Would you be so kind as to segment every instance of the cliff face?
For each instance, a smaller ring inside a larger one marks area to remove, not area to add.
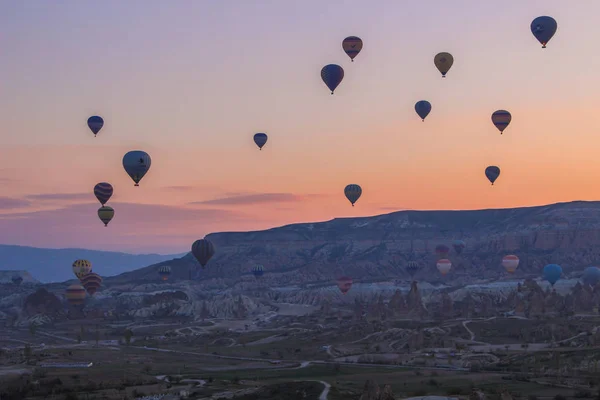
[[[585,267],[600,262],[600,202],[571,202],[538,207],[469,211],[405,211],[372,217],[335,219],[329,222],[290,225],[264,231],[235,233],[216,233],[207,236],[215,244],[216,253],[204,270],[200,270],[199,265],[191,255],[111,278],[105,281],[156,280],[159,265],[170,265],[173,270],[170,280],[194,279],[203,281],[215,289],[231,286],[235,284],[249,286],[258,285],[250,271],[255,264],[262,264],[266,272],[259,282],[266,287],[309,284],[330,283],[341,275],[348,275],[357,280],[410,279],[405,267],[409,258],[417,262],[419,269],[413,278],[419,282],[444,283],[463,285],[485,279],[506,278],[506,273],[500,265],[502,256],[513,253],[522,259],[514,277],[519,278],[529,275],[539,275],[541,267],[550,262],[561,264],[566,274],[579,271]],[[451,250],[448,257],[453,263],[452,271],[444,278],[437,272],[435,248],[440,243],[452,248],[452,240],[463,239],[468,244],[460,256]]]

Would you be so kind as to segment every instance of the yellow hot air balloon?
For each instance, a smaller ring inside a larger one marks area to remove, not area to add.
[[[114,210],[112,207],[106,206],[102,206],[102,207],[98,209],[98,217],[105,225],[106,228],[108,224],[111,221],[114,216]]]
[[[452,265],[451,261],[447,259],[439,259],[437,263],[437,268],[440,273],[445,276],[451,269]]]
[[[508,273],[514,273],[516,270],[519,264],[519,258],[515,255],[508,255],[504,257],[503,256],[502,263],[503,267],[505,268]]]
[[[82,280],[82,277],[86,275],[92,271],[92,265],[90,261],[83,259],[79,259],[74,262],[72,266],[74,274],[76,275],[78,279]]]
[[[441,73],[444,78],[447,73],[452,66],[454,61],[453,57],[450,53],[442,52],[437,54],[434,58],[434,63],[437,68]]]

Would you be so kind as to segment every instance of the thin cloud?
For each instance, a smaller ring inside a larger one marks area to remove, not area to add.
[[[261,194],[254,194],[234,196],[225,197],[211,200],[193,202],[189,204],[208,205],[247,205],[269,203],[298,202],[305,200],[305,196],[296,195],[289,193],[263,193]]]
[[[6,197],[0,197],[0,209],[7,210],[21,208],[25,208],[31,206],[31,202],[29,200],[23,199],[14,198]]]
[[[73,200],[88,200],[93,197],[93,193],[43,193],[41,194],[34,194],[25,196],[29,199],[38,200],[64,200],[68,201]]]
[[[196,188],[192,186],[166,186],[165,189],[167,189],[179,191],[190,191]]]

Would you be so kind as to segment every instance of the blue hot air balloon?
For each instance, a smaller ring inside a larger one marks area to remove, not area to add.
[[[146,152],[138,150],[134,150],[129,152],[124,155],[122,163],[124,168],[127,173],[133,180],[136,184],[133,186],[139,186],[139,182],[145,175],[148,171],[151,165],[151,158]]]
[[[415,105],[415,111],[422,119],[423,122],[430,112],[432,107],[430,103],[429,102],[425,100],[420,100],[422,101],[418,101]]]
[[[345,195],[351,203],[353,207],[355,203],[361,196],[362,194],[362,189],[359,185],[355,184],[350,184],[345,187],[344,192]]]
[[[531,24],[531,31],[537,40],[542,44],[542,48],[546,48],[546,45],[554,35],[557,29],[557,22],[552,17],[546,16],[541,16],[534,19]]]
[[[331,94],[333,95],[335,90],[344,78],[344,71],[342,67],[338,65],[334,64],[330,64],[323,67],[321,71],[321,75],[322,79],[329,89],[331,90]]]
[[[488,166],[485,171],[485,174],[488,179],[491,183],[493,185],[495,181],[496,181],[500,174],[500,168],[496,166]]]
[[[584,271],[582,278],[583,283],[590,286],[595,286],[599,281],[600,283],[600,269],[596,267],[587,267]]]
[[[102,118],[98,116],[90,116],[92,117],[88,118],[87,123],[89,128],[93,133],[95,137],[102,128],[104,124],[104,122]]]
[[[415,274],[419,269],[419,265],[416,261],[412,260],[410,261],[408,261],[406,265],[406,270],[413,279]]]
[[[264,273],[264,267],[261,265],[256,265],[255,267],[254,265],[252,272],[255,277],[261,277]]]
[[[560,279],[562,273],[562,269],[559,265],[555,264],[547,264],[543,269],[543,278],[549,282],[552,286]]]
[[[268,138],[267,134],[263,133],[256,133],[254,136],[254,141],[261,151],[262,149],[262,148],[266,143],[268,139]]]

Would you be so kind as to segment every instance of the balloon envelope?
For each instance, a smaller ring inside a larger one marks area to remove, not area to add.
[[[257,265],[253,267],[252,273],[253,273],[255,277],[259,277],[263,275],[264,273],[264,267],[261,265]]]
[[[448,254],[450,250],[448,246],[441,244],[436,246],[435,251],[437,255],[443,258],[444,257]]]
[[[344,39],[342,43],[342,47],[345,52],[350,58],[353,62],[355,57],[359,54],[363,46],[363,42],[359,37],[353,36],[349,36]]]
[[[256,133],[254,136],[254,140],[255,144],[259,147],[260,150],[265,145],[268,139],[268,136],[264,133]]]
[[[466,243],[462,240],[455,240],[452,245],[456,253],[460,255],[466,246]]]
[[[585,284],[593,287],[594,286],[599,282],[600,282],[600,269],[596,267],[587,267],[584,271],[583,275],[582,276],[582,280]]]
[[[163,266],[159,267],[158,273],[162,280],[164,281],[168,280],[168,278],[171,273],[171,267],[169,266]]]
[[[342,67],[338,65],[334,64],[330,64],[323,67],[321,71],[321,76],[323,81],[331,91],[331,94],[333,94],[335,90],[344,78],[344,71]]]
[[[98,209],[98,216],[101,221],[105,224],[105,228],[107,226],[109,222],[113,219],[114,215],[114,210],[112,207],[106,206],[102,206],[102,207]]]
[[[543,278],[549,282],[552,286],[560,279],[562,273],[562,269],[559,265],[555,264],[547,264],[543,269]]]
[[[447,73],[452,66],[454,61],[453,57],[450,53],[442,52],[437,54],[434,58],[434,63],[437,68],[441,73],[444,78]]]
[[[192,253],[201,265],[204,268],[212,256],[214,255],[215,251],[214,245],[209,240],[205,239],[201,239],[195,241],[192,246]]]
[[[351,289],[353,282],[352,278],[345,276],[338,278],[337,283],[338,287],[342,294],[344,294],[344,295]]]
[[[94,194],[100,203],[103,205],[110,199],[113,193],[113,188],[111,184],[106,182],[102,182],[97,184],[96,184],[94,188]]]
[[[92,271],[92,265],[90,261],[83,259],[77,259],[79,260],[75,260],[72,266],[73,271],[77,278],[81,280],[82,277],[86,275]]]
[[[492,184],[493,185],[495,181],[496,181],[500,174],[500,168],[496,166],[488,166],[485,171],[485,174],[488,179]]]
[[[440,273],[445,276],[451,269],[452,265],[451,261],[447,259],[439,259],[437,263],[437,268]]]
[[[21,276],[16,275],[11,278],[12,282],[16,285],[20,285],[22,283],[23,279]]]
[[[502,262],[503,267],[505,268],[507,272],[511,273],[515,272],[518,266],[520,261],[518,257],[515,255],[508,255],[503,257]]]
[[[67,288],[65,292],[65,296],[69,304],[74,305],[80,305],[84,303],[86,295],[86,292],[83,286],[79,284],[72,284]]]
[[[510,112],[509,112],[505,110],[498,110],[493,113],[491,118],[493,123],[496,127],[501,133],[502,134],[503,132],[510,123],[512,118]]]
[[[362,189],[359,185],[355,184],[350,184],[345,187],[344,192],[345,195],[351,203],[353,207],[355,203],[361,196],[362,194]]]
[[[87,122],[89,129],[93,132],[94,136],[96,136],[98,132],[103,128],[104,122],[102,118],[98,116],[92,116],[88,118]]]
[[[542,44],[542,48],[546,48],[546,45],[554,35],[557,29],[557,22],[552,17],[546,16],[541,16],[534,19],[531,24],[531,31],[537,40]]]
[[[415,105],[415,110],[417,114],[421,117],[423,121],[427,117],[430,112],[432,108],[430,103],[429,102],[425,100],[420,100],[422,101],[418,101]]]
[[[419,268],[419,264],[415,261],[409,261],[406,266],[406,269],[410,276],[413,277],[415,275]]]
[[[145,176],[149,169],[151,165],[151,158],[146,152],[138,150],[134,150],[129,152],[124,155],[122,162],[124,168],[128,175],[132,178],[135,183],[135,186],[139,186],[140,180]]]
[[[102,278],[97,274],[92,272],[82,277],[81,282],[82,285],[90,296],[93,296],[101,286]]]

